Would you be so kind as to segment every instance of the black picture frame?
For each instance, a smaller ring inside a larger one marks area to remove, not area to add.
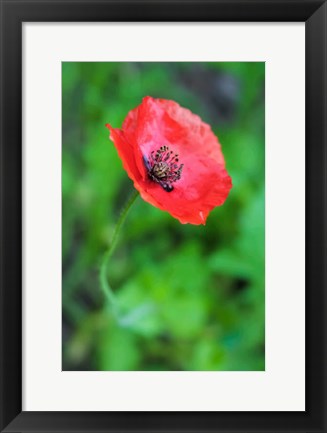
[[[166,1],[54,0],[1,0],[1,211],[1,316],[0,391],[1,411],[0,432],[79,432],[224,432],[327,432],[326,416],[327,410],[327,359],[326,326],[327,322],[326,269],[326,173],[326,62],[327,6],[324,0],[192,0]],[[281,22],[305,22],[306,76],[306,235],[306,412],[22,412],[22,188],[22,22],[36,22],[160,21]]]

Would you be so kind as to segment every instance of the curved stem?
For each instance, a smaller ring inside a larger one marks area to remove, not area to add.
[[[108,304],[112,310],[115,316],[118,316],[118,307],[116,299],[114,294],[111,288],[107,278],[107,269],[109,260],[112,255],[116,245],[118,238],[119,232],[125,220],[129,210],[138,196],[139,194],[136,189],[129,198],[123,207],[113,233],[109,248],[105,253],[100,267],[99,278],[101,287],[107,300]]]

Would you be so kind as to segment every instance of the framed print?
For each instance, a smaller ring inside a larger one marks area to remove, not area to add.
[[[179,2],[105,1],[1,1],[1,199],[1,432],[53,431],[143,431],[326,432],[326,352],[325,234],[326,100],[326,2],[308,0]]]

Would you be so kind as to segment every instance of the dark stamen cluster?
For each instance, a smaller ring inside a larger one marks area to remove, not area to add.
[[[174,189],[173,183],[180,179],[182,171],[184,164],[178,164],[179,160],[179,156],[170,150],[168,146],[162,146],[156,151],[152,151],[148,160],[144,156],[144,161],[147,169],[149,177],[154,181],[160,184],[165,191],[170,192]]]

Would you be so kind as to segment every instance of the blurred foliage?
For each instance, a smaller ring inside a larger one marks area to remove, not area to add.
[[[264,308],[264,202],[264,63],[237,62],[233,63],[66,63],[62,63],[62,107],[63,119],[62,176],[63,338],[63,370],[264,370]],[[128,111],[138,105],[146,95],[174,100],[198,114],[211,125],[222,144],[228,170],[233,180],[233,188],[225,204],[211,213],[205,226],[182,225],[168,214],[155,208],[138,198],[129,214],[108,269],[110,282],[125,313],[123,322],[117,325],[105,306],[98,279],[99,265],[106,249],[121,207],[133,188],[104,126],[108,121],[115,127],[120,127]]]

